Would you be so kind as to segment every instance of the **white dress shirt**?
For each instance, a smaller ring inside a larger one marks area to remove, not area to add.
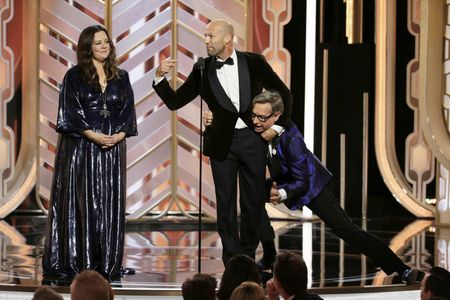
[[[219,69],[217,69],[217,76],[222,87],[239,113],[240,105],[239,77],[238,68],[238,61],[236,52],[233,48],[233,51],[230,57],[233,59],[233,65],[225,64]],[[239,129],[247,127],[247,126],[241,118],[238,118],[234,128]],[[218,61],[223,61],[221,58],[217,58]]]

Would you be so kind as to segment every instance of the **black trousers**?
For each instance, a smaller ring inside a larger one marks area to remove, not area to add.
[[[330,184],[324,188],[322,192],[308,204],[306,206],[314,212],[327,226],[331,228],[334,233],[352,247],[356,249],[361,253],[365,255],[370,259],[388,275],[396,271],[400,275],[409,268],[386,244],[373,234],[363,230],[358,225],[354,224],[348,215],[340,205],[331,189]],[[270,234],[271,227],[266,213],[261,215],[260,225],[265,229],[261,230]]]
[[[327,185],[322,192],[307,205],[324,223],[332,229],[334,233],[342,239],[352,247],[368,257],[388,275],[396,271],[401,275],[408,267],[403,262],[386,244],[373,234],[363,230],[358,226],[354,224],[348,215],[340,205],[329,185]]]
[[[222,241],[223,251],[222,257],[225,264],[233,256],[237,254],[245,254],[254,258],[256,249],[259,241],[258,234],[258,230],[260,218],[260,212],[264,207],[265,157],[267,145],[261,137],[252,130],[248,128],[242,129],[235,129],[231,147],[226,159],[223,160],[211,159],[211,165],[215,187],[217,210],[217,229]],[[237,209],[237,180],[239,177],[239,200],[241,212],[241,227],[238,226]]]

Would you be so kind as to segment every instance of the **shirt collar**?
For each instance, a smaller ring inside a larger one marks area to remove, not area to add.
[[[237,63],[237,55],[235,49],[233,48],[232,54],[229,56],[233,59],[234,63]],[[219,57],[217,57],[217,61],[225,61]]]

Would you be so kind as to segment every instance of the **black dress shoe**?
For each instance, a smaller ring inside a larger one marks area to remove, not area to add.
[[[259,270],[263,271],[264,270],[271,270],[273,269],[273,265],[275,260],[275,257],[271,258],[263,257],[255,263],[257,264]]]
[[[125,267],[121,267],[120,269],[120,273],[122,277],[126,275],[134,275],[136,273],[134,269],[132,268]]]
[[[404,271],[401,277],[402,281],[408,285],[420,283],[424,277],[425,273],[417,269],[408,269]]]

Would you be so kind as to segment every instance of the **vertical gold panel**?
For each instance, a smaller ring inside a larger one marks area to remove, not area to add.
[[[113,5],[112,1],[114,0],[105,0],[105,15],[104,19],[105,21],[104,25],[107,30],[111,33],[113,32],[112,27],[112,15]]]
[[[363,143],[362,152],[362,207],[361,205],[362,213],[362,218],[364,221],[367,219],[368,195],[368,154],[369,148],[368,143],[369,145],[369,97],[368,93],[364,93],[363,96],[363,138],[362,145]]]
[[[16,208],[27,197],[34,187],[36,178],[35,134],[36,126],[36,107],[37,75],[36,67],[37,55],[37,1],[30,1],[22,11],[17,13],[22,13],[22,22],[23,32],[18,32],[22,37],[22,51],[22,120],[27,120],[22,125],[21,137],[17,137],[13,131],[6,127],[6,119],[2,118],[6,116],[7,102],[13,97],[14,85],[19,83],[14,82],[14,55],[10,48],[1,42],[7,41],[6,37],[7,33],[11,34],[14,32],[5,30],[15,14],[14,5],[15,0],[6,0],[0,10],[0,33],[1,37],[0,46],[1,51],[0,58],[0,66],[6,66],[5,70],[0,67],[0,76],[3,80],[0,85],[0,113],[0,118],[2,130],[0,134],[0,172],[5,169],[5,163],[9,160],[6,167],[9,171],[9,175],[5,173],[0,176],[0,218],[4,218]],[[14,139],[21,139],[21,149],[15,149]],[[9,59],[1,55],[9,53]],[[18,151],[18,157],[14,156]],[[5,140],[4,134],[8,135]]]
[[[350,44],[362,43],[363,23],[363,0],[345,0],[346,4],[346,34],[349,45]]]
[[[435,159],[430,148],[425,141],[422,129],[420,124],[421,114],[419,110],[420,88],[420,82],[423,78],[419,71],[419,62],[421,51],[419,47],[419,43],[421,32],[421,27],[420,2],[416,1],[411,1],[408,10],[408,31],[414,37],[415,43],[415,55],[409,62],[406,69],[406,102],[408,106],[412,111],[414,115],[411,123],[413,123],[413,131],[407,137],[405,143],[405,174],[406,178],[412,187],[412,192],[415,198],[420,200],[426,203],[426,197],[427,185],[435,179]]]
[[[177,196],[178,190],[178,171],[177,173],[178,165],[178,158],[177,151],[178,147],[177,134],[177,112],[173,111],[171,114],[171,169],[170,173],[171,175],[170,182],[171,180],[171,197],[169,206],[172,206],[175,202],[178,206]],[[172,20],[171,27],[171,33],[170,55],[172,59],[177,59],[178,57],[177,45],[178,41],[178,33],[177,29],[178,25],[177,18],[177,8],[178,0],[171,0],[171,16]],[[171,74],[172,77],[171,84],[175,90],[178,86],[178,80],[177,69],[173,67]]]
[[[419,108],[421,117],[420,122],[426,139],[434,154],[441,164],[450,170],[450,142],[449,135],[444,118],[442,103],[442,93],[444,88],[443,77],[443,45],[445,33],[444,30],[446,6],[444,0],[426,1],[422,0],[420,13],[422,20],[420,44],[421,45],[420,54],[420,95]]]
[[[291,20],[292,6],[292,0],[263,0],[263,17],[266,23],[270,25],[270,46],[264,50],[263,53],[267,60],[274,70],[287,86],[290,87],[290,82],[291,56],[288,50],[283,47],[283,26]]]
[[[0,80],[0,152],[0,197],[2,198],[8,194],[7,182],[10,180],[14,173],[15,169],[15,145],[15,139],[17,138],[13,129],[7,125],[7,104],[14,98],[14,67],[15,61],[14,52],[7,43],[7,27],[14,17],[14,0],[7,0],[0,9]]]
[[[442,66],[443,84],[442,82],[443,89],[442,102],[441,106],[443,111],[442,115],[437,117],[444,119],[445,130],[441,129],[442,131],[446,131],[450,136],[450,122],[449,118],[450,104],[450,39],[448,32],[450,29],[450,14],[449,16],[450,3],[447,1],[444,5],[443,11],[445,12],[443,17],[444,29],[442,34],[443,42],[443,61]],[[449,166],[444,163],[441,163],[440,158],[442,157],[438,157],[437,175],[436,194],[437,224],[441,224],[450,225],[450,183]],[[439,102],[437,98],[430,99],[430,105],[435,105],[439,107]],[[433,53],[430,50],[430,55],[434,55],[438,58],[439,52]],[[438,126],[440,122],[431,126],[432,128]],[[439,149],[446,146],[437,144]],[[430,10],[430,14],[435,14],[436,12]],[[443,135],[439,140],[446,139]],[[437,129],[432,129],[432,135],[435,130]],[[431,122],[436,122],[435,120],[431,120]],[[439,113],[435,111],[433,114]],[[440,243],[444,243],[444,241],[440,241]],[[432,34],[433,30],[429,33]],[[436,34],[439,34],[439,30]]]
[[[346,134],[340,134],[340,206],[345,209],[345,203],[346,191],[345,187],[346,183]],[[343,286],[344,281],[345,261],[345,246],[344,241],[340,238],[339,245],[339,287]]]
[[[430,217],[434,216],[434,207],[424,204],[422,200],[415,197],[410,186],[402,172],[398,162],[395,150],[395,91],[395,76],[396,32],[396,1],[382,0],[376,0],[376,49],[375,60],[376,64],[375,77],[375,149],[378,166],[386,184],[394,196],[405,208],[418,217]]]

